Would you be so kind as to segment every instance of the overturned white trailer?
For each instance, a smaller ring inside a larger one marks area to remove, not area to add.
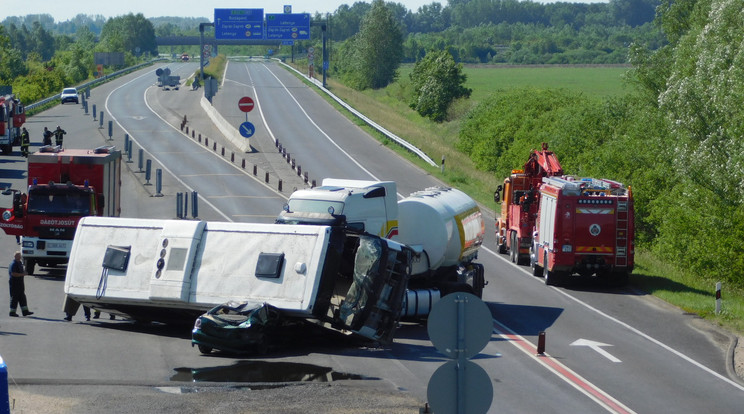
[[[267,303],[279,308],[288,317],[302,318],[339,331],[356,334],[381,342],[390,341],[399,318],[411,267],[412,249],[393,241],[370,235],[353,235],[331,226],[290,225],[93,217],[86,217],[80,221],[73,244],[65,282],[65,310],[74,313],[80,304],[142,321],[192,323],[197,316],[219,304],[229,301],[247,301],[258,306]]]

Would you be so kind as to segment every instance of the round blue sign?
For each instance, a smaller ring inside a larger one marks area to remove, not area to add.
[[[252,136],[255,132],[255,128],[253,124],[247,121],[241,124],[239,128],[239,132],[243,137],[248,138]]]

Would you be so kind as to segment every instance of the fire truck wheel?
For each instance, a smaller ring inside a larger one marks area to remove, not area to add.
[[[538,277],[542,276],[543,274],[543,270],[542,266],[539,265],[537,261],[536,253],[531,248],[530,259],[530,263],[532,271],[533,276]]]
[[[510,250],[510,258],[511,262],[516,264],[518,262],[519,248],[517,244],[517,234],[515,231],[511,231],[513,232],[510,232],[511,243]]]
[[[24,259],[24,266],[28,275],[33,275],[35,270],[35,264],[34,260],[30,259]]]
[[[552,271],[548,269],[548,256],[546,251],[544,258],[543,275],[545,284],[549,286],[557,286],[561,284],[561,278],[559,272]]]

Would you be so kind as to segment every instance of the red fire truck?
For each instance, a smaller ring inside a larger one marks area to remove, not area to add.
[[[6,190],[3,194],[13,196],[12,207],[3,211],[0,226],[6,234],[21,236],[22,252],[27,272],[32,275],[36,265],[51,266],[67,263],[75,231],[80,218],[86,216],[109,216],[118,217],[120,213],[121,152],[113,147],[99,147],[94,150],[72,149],[60,149],[56,147],[43,147],[41,151],[30,154],[28,160],[28,191],[24,194],[18,191]]]
[[[538,191],[544,177],[563,175],[563,169],[554,153],[548,150],[548,144],[543,142],[541,151],[533,150],[523,168],[512,170],[511,175],[504,180],[503,186],[499,186],[494,195],[494,202],[502,201],[501,214],[496,223],[496,237],[500,253],[510,253],[511,262],[521,264],[527,260],[532,242],[532,235],[539,205]]]
[[[0,96],[0,151],[3,154],[10,154],[14,145],[20,145],[20,128],[25,122],[26,117],[24,107],[19,100],[12,95]]]
[[[530,254],[530,262],[535,276],[543,276],[547,285],[558,285],[574,274],[604,278],[619,285],[625,284],[634,267],[634,208],[631,188],[612,180],[564,176],[560,177],[545,177],[539,191],[540,195],[539,207],[533,243]]]

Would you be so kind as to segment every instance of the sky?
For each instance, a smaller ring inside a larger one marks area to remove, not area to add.
[[[226,0],[180,0],[176,1],[162,0],[22,0],[18,1],[2,0],[6,7],[0,8],[0,22],[9,16],[24,16],[30,14],[49,14],[58,22],[69,20],[78,14],[95,15],[102,15],[106,18],[124,15],[131,13],[137,14],[142,13],[146,18],[166,16],[203,17],[214,19],[214,8],[260,8],[264,9],[264,13],[283,13],[283,5],[292,5],[292,13],[332,13],[342,4],[352,5],[356,0],[290,0],[278,1]],[[394,0],[415,12],[421,6],[431,4],[435,0]],[[593,3],[598,2],[605,2],[609,0],[563,0],[569,2]],[[443,5],[447,4],[447,0],[437,0]],[[542,4],[551,0],[536,0]],[[370,4],[372,0],[362,0]]]

